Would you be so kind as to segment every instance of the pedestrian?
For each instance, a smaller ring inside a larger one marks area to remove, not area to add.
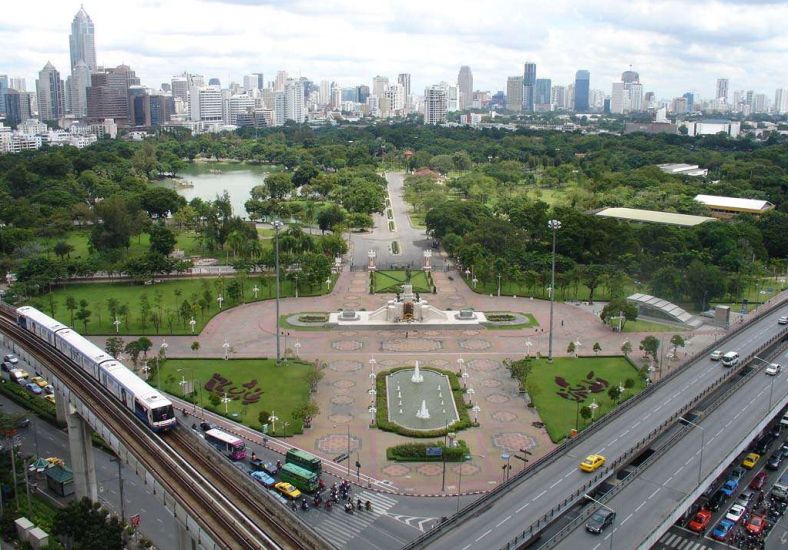
[[[564,325],[564,321],[562,318],[561,323],[562,328]]]
[[[408,339],[408,331],[406,331],[405,334],[405,339]]]

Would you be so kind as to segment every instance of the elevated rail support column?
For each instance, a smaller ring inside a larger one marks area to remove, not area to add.
[[[180,522],[176,520],[177,538],[177,550],[198,550],[198,544],[192,537],[190,533],[184,525]]]
[[[69,403],[67,398],[63,392],[56,388],[55,391],[56,419],[58,424],[63,426],[67,425],[67,418],[69,414]]]
[[[72,409],[67,416],[67,421],[72,468],[74,476],[75,490],[77,497],[89,497],[94,503],[98,501],[96,472],[91,437],[92,429],[86,421]]]

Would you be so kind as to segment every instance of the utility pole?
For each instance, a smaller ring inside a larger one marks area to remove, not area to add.
[[[118,467],[118,479],[119,489],[120,503],[121,523],[125,525],[125,513],[124,490],[124,481],[122,475],[122,464],[119,456],[111,459],[112,462],[116,462]]]
[[[276,365],[279,366],[281,361],[280,348],[280,279],[279,256],[279,231],[284,224],[280,221],[275,219],[272,223],[275,233],[275,269],[276,303],[276,317],[275,321],[276,333]]]

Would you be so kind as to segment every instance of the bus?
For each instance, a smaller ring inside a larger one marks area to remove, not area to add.
[[[243,440],[218,429],[213,428],[205,431],[205,440],[231,459],[238,462],[246,457],[245,444]]]
[[[319,476],[322,472],[322,462],[318,457],[310,453],[296,449],[290,449],[286,454],[286,463],[298,466],[316,474]]]
[[[307,492],[313,492],[318,489],[319,481],[319,476],[315,473],[296,465],[292,463],[285,463],[279,474],[280,479],[293,485],[302,491]]]

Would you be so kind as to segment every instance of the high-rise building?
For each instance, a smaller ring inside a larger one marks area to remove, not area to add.
[[[435,85],[425,89],[424,106],[424,124],[434,125],[446,122],[447,118],[447,113],[448,101],[446,89],[443,85]]]
[[[111,79],[111,73],[113,69],[106,71],[91,73],[91,84],[86,90],[87,102],[87,115],[89,120],[99,122],[105,119],[113,119],[118,125],[126,125],[129,121],[129,104],[128,90],[130,86],[126,83],[130,80],[125,70]],[[138,80],[131,85],[139,85]]]
[[[629,97],[628,92],[625,88],[623,82],[613,82],[610,101],[610,113],[615,114],[623,114],[624,112],[629,110]]]
[[[573,105],[576,112],[586,112],[589,110],[590,72],[587,70],[578,70],[575,77],[574,92],[574,101]]]
[[[455,85],[450,85],[445,82],[441,82],[440,85],[443,86],[446,92],[447,102],[447,112],[455,112],[460,110],[460,101],[459,103],[460,95],[459,88]]]
[[[398,83],[390,85],[384,94],[384,97],[388,99],[390,114],[401,115],[405,107],[405,87],[401,84]]]
[[[403,86],[406,99],[406,102],[408,102],[411,95],[411,73],[400,73],[397,78],[397,82]]]
[[[10,88],[5,95],[5,119],[8,124],[12,125],[16,125],[28,119],[32,118],[32,94],[27,92],[14,90],[16,89]]]
[[[718,78],[716,85],[716,95],[715,99],[720,100],[724,103],[727,103],[728,99],[729,87],[729,79],[725,78]]]
[[[523,100],[523,78],[520,76],[511,76],[507,78],[506,101],[506,110],[520,112],[523,108],[524,103]]]
[[[764,113],[768,112],[768,100],[766,94],[758,93],[753,95],[751,106],[752,106],[752,113]]]
[[[291,120],[302,124],[306,118],[305,100],[304,91],[304,83],[299,79],[288,79],[285,84],[285,116],[286,120]]]
[[[557,85],[551,87],[551,102],[555,110],[563,110],[567,108],[566,95],[566,87],[564,86]]]
[[[59,120],[65,113],[65,106],[64,85],[59,73],[51,63],[52,62],[48,62],[39,73],[39,77],[36,83],[38,106],[39,119],[43,121]]]
[[[523,109],[528,112],[533,112],[534,110],[535,89],[536,79],[536,63],[528,61],[524,63],[523,86]]]
[[[243,76],[243,87],[247,92],[251,94],[253,90],[261,90],[265,88],[264,81],[264,77],[263,73],[252,73]]]
[[[383,97],[385,91],[388,87],[389,83],[388,77],[378,75],[373,78],[371,91],[373,96],[374,95],[379,98]]]
[[[327,80],[321,80],[319,88],[318,103],[321,106],[325,106],[330,104],[331,100],[331,83]]]
[[[180,98],[184,104],[187,104],[189,99],[189,78],[184,74],[183,76],[174,76],[171,80],[171,90],[173,98]]]
[[[357,101],[360,103],[365,103],[367,98],[370,96],[370,88],[365,85],[359,85],[357,88]]]
[[[287,72],[280,69],[277,73],[274,85],[274,91],[285,91],[285,84],[288,79]]]
[[[473,77],[471,69],[469,66],[462,66],[459,71],[457,81],[459,92],[459,110],[465,110],[471,108],[473,99]]]
[[[191,86],[189,90],[190,102],[190,118],[192,121],[223,122],[222,91],[218,86],[209,86],[203,87]]]
[[[788,113],[788,88],[780,88],[775,91],[774,112],[780,114],[784,114]]]
[[[551,85],[551,79],[537,79],[535,83],[534,92],[534,110],[541,112],[552,111]]]
[[[694,93],[690,92],[686,92],[682,97],[686,99],[687,103],[687,107],[686,112],[692,112],[694,109]]]
[[[81,118],[87,116],[87,88],[91,86],[91,71],[84,60],[79,60],[76,65],[72,68],[72,74],[69,80],[70,88],[69,87],[70,97],[71,113],[76,117]]]
[[[81,59],[85,63],[91,71],[95,71],[97,68],[95,45],[95,33],[94,24],[82,6],[71,23],[71,33],[69,37],[70,55],[71,63],[69,68],[73,69]]]
[[[9,79],[7,75],[0,75],[0,113],[5,113],[6,105],[5,97],[9,90]]]
[[[210,86],[216,86],[221,87],[220,79],[213,77],[215,78],[210,78],[208,84]]]
[[[21,92],[27,92],[26,86],[26,82],[25,78],[16,78],[12,77],[9,81],[9,88]]]

